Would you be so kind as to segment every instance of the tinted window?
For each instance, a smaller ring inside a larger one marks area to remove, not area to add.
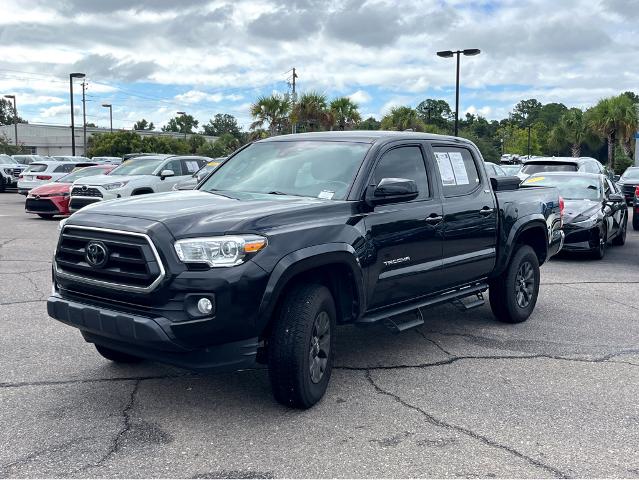
[[[121,165],[111,172],[111,175],[152,175],[164,160],[163,158],[151,157],[141,157],[135,159],[129,160]]]
[[[521,172],[529,175],[544,172],[574,172],[578,171],[578,167],[576,163],[568,163],[550,162],[548,163],[528,163],[522,167]]]
[[[440,174],[440,180],[443,186],[443,192],[445,196],[455,196],[468,194],[475,190],[480,183],[479,173],[477,167],[469,150],[463,148],[449,147],[433,147],[436,159],[436,163]]]
[[[24,173],[39,172],[43,172],[47,170],[47,164],[35,164],[35,163],[26,168],[24,172]]]
[[[599,165],[594,162],[584,162],[581,167],[579,171],[584,171],[590,173],[601,173],[600,170]]]
[[[174,172],[175,176],[181,176],[182,174],[182,162],[179,160],[175,159],[168,162],[162,167],[162,170],[171,170]]]
[[[181,159],[182,165],[182,170],[184,175],[196,173],[202,166],[206,164],[206,161],[201,159]]]
[[[400,178],[412,180],[416,182],[419,194],[417,198],[425,198],[429,196],[429,192],[428,181],[421,149],[416,146],[403,147],[395,148],[385,153],[375,168],[373,182],[376,186],[383,178]]]
[[[580,200],[584,199],[595,200],[600,200],[602,195],[601,186],[601,182],[598,177],[586,176],[567,176],[565,175],[545,176],[541,174],[530,176],[521,183],[525,186],[545,186],[556,187],[563,198],[567,200]]]
[[[66,164],[57,166],[54,170],[54,173],[68,173],[72,172],[76,165],[72,163],[71,163]]]

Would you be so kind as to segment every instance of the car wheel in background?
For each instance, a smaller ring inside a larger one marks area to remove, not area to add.
[[[600,233],[599,240],[599,246],[593,249],[592,254],[593,258],[600,260],[604,258],[605,256],[607,245],[607,230],[605,225],[603,229]]]
[[[0,174],[0,193],[1,193],[5,192],[7,184],[7,182],[2,174],[1,176]]]
[[[131,355],[111,349],[102,345],[94,344],[95,348],[101,356],[107,359],[116,363],[138,363],[144,360],[139,357]]]
[[[54,215],[52,214],[38,214],[38,216],[44,219],[49,220],[53,219]]]
[[[299,408],[309,408],[319,401],[325,393],[332,372],[334,335],[336,320],[336,311],[334,301],[329,290],[322,285],[306,284],[288,292],[280,309],[268,342],[268,359],[269,375],[274,395],[277,401],[287,406]]]
[[[539,290],[540,275],[538,259],[533,249],[527,245],[520,245],[518,249],[513,256],[506,271],[500,277],[493,280],[489,286],[489,299],[492,312],[499,321],[507,323],[519,323],[528,319],[535,307]]]
[[[634,231],[635,230],[639,230],[639,213],[635,212],[633,214],[633,220],[632,222]]]
[[[618,233],[612,241],[612,244],[616,246],[622,246],[624,245],[626,241],[627,231],[627,222],[628,224],[627,217],[626,217]]]

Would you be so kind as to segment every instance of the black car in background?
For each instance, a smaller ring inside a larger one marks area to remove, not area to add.
[[[506,172],[501,168],[501,166],[491,162],[485,162],[485,168],[487,172],[490,177],[494,177],[507,176]]]
[[[636,188],[639,186],[639,167],[628,167],[623,174],[617,183],[617,185],[623,194],[625,199],[628,203],[634,202]]]
[[[614,245],[624,245],[626,238],[628,215],[625,199],[614,184],[606,176],[599,174],[560,172],[546,172],[532,175],[522,182],[522,186],[547,186],[557,187],[564,202],[563,230],[565,234],[563,251],[579,251],[591,253],[595,258],[600,259],[604,257],[607,245],[610,241]]]
[[[538,174],[544,172],[578,172],[598,174],[602,174],[613,181],[614,174],[596,159],[589,157],[535,157],[528,160],[524,161],[519,174],[520,178],[524,179],[531,175]]]

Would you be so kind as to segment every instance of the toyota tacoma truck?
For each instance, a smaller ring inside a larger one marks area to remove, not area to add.
[[[53,292],[47,302],[49,316],[77,328],[102,356],[114,362],[134,362],[147,359],[199,371],[245,369],[267,364],[275,399],[288,406],[307,409],[324,396],[334,360],[338,324],[365,325],[382,322],[398,332],[422,324],[427,307],[450,302],[465,310],[481,305],[488,288],[490,305],[499,322],[523,323],[535,309],[540,283],[540,266],[560,250],[563,241],[561,202],[556,189],[545,187],[520,188],[517,177],[489,178],[476,145],[464,139],[410,132],[318,132],[281,136],[258,141],[240,149],[191,191],[162,193],[96,203],[77,212],[62,224],[53,263]]]

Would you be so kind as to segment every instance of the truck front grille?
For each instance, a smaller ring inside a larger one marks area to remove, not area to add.
[[[108,288],[145,292],[153,290],[164,277],[165,273],[161,260],[155,247],[147,235],[137,233],[91,227],[65,226],[61,234],[55,256],[56,273],[62,278],[91,284]]]
[[[71,195],[75,196],[92,197],[97,197],[102,198],[103,196],[101,192],[97,188],[84,186],[77,186],[72,188]]]

